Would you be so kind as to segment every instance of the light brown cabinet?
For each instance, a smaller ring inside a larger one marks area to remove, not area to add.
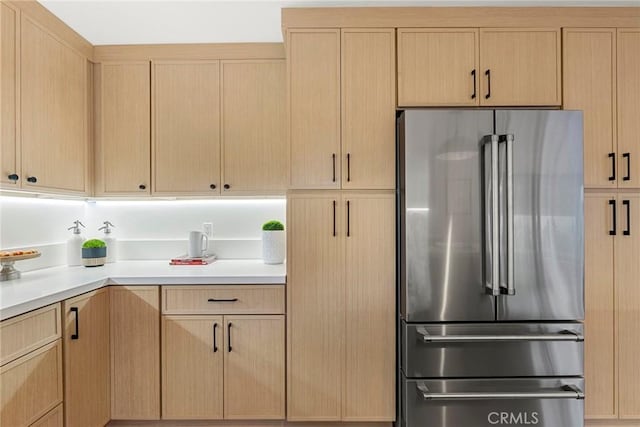
[[[131,63],[104,63],[96,65],[95,82],[95,141],[96,147],[95,170],[95,194],[108,196],[115,195],[149,195],[151,190],[151,157],[150,68],[149,62],[133,62]]]
[[[217,61],[153,61],[152,69],[152,195],[220,195],[220,65]]]
[[[61,404],[55,408],[48,413],[33,424],[32,423],[31,427],[64,427],[63,410],[63,405]]]
[[[109,288],[110,322],[110,371],[111,419],[134,420],[132,419],[155,420],[160,419],[160,335],[159,286],[114,286]]]
[[[2,95],[0,101],[0,184],[3,188],[14,189],[19,188],[19,180],[21,175],[17,129],[17,119],[18,99],[17,92],[19,49],[17,42],[17,29],[19,25],[19,12],[2,2],[0,6],[0,86],[0,91]]]
[[[63,301],[64,340],[65,408],[65,426],[70,427],[79,427],[105,425],[110,419],[110,390],[109,301],[108,289],[104,288]]]
[[[83,56],[54,37],[26,15],[22,13],[20,27],[20,104],[21,188],[33,191],[48,191],[86,194],[90,192],[88,179],[90,140],[88,130],[88,76],[87,61]]]
[[[288,199],[288,332],[288,419],[292,421],[393,421],[395,414],[395,268],[395,199],[392,192],[291,192]]]
[[[618,29],[617,34],[617,143],[619,158],[618,177],[618,188],[640,188],[640,57],[640,28],[629,29]]]
[[[284,194],[288,184],[288,149],[286,131],[286,65],[284,60],[252,60],[222,61],[221,68],[222,127],[221,131],[222,153],[222,194]]]

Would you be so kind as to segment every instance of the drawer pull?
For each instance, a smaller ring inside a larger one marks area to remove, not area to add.
[[[210,298],[206,301],[214,303],[222,302],[220,303],[233,302],[237,302],[238,300],[238,298],[220,299],[214,298]]]
[[[78,340],[79,338],[79,317],[78,308],[76,307],[70,307],[70,312],[75,314],[75,333],[71,335],[71,340]]]
[[[417,332],[421,337],[422,342],[426,343],[437,342],[447,342],[451,343],[460,342],[515,342],[538,341],[567,341],[580,342],[584,341],[584,336],[578,332],[567,330],[562,331],[556,334],[533,334],[511,335],[430,335],[425,328],[417,328]]]
[[[581,390],[574,386],[566,385],[557,391],[521,392],[457,392],[431,393],[425,383],[418,383],[416,387],[419,395],[425,400],[482,400],[525,399],[575,399],[580,400],[584,399],[584,394]]]

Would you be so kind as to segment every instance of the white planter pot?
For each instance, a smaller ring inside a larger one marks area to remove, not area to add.
[[[284,262],[286,254],[286,241],[284,229],[279,231],[262,231],[262,256],[265,264],[281,264]]]

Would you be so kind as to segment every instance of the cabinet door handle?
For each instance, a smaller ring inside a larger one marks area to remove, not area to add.
[[[8,175],[8,179],[12,181],[14,181],[14,182],[19,180],[19,176],[18,175],[14,173],[15,174],[12,174]]]
[[[31,183],[36,183],[37,181],[37,177],[33,176],[29,176],[27,179],[28,182]]]
[[[214,322],[213,327],[213,351],[214,353],[218,351],[217,343],[216,338],[217,332],[216,332],[218,324],[216,323],[218,322]]]
[[[485,99],[489,99],[491,95],[491,84],[490,69],[487,69],[485,72],[486,77],[487,75],[487,87],[488,91],[486,95],[485,94]]]
[[[609,200],[609,204],[612,208],[612,229],[609,231],[609,235],[615,236],[617,232],[617,219],[616,204],[616,200],[612,199],[613,200]]]
[[[210,184],[209,188],[210,186],[210,190],[211,188],[212,190],[216,189],[216,184]]]
[[[332,166],[333,170],[332,175],[332,182],[336,182],[336,154],[334,153],[332,153]]]
[[[631,177],[631,173],[630,169],[631,169],[630,157],[630,153],[623,153],[622,157],[625,159],[626,159],[627,167],[627,172],[625,176],[623,177],[623,181],[630,181]]]
[[[609,176],[608,180],[611,181],[615,181],[616,179],[616,164],[615,153],[609,153],[608,156],[611,160],[612,169],[612,173],[611,176]]]
[[[631,228],[630,221],[631,217],[630,208],[630,200],[623,200],[622,203],[626,208],[626,228],[623,232],[623,235],[627,236],[631,235]]]
[[[210,298],[206,301],[211,302],[237,302],[238,300],[238,298],[221,299],[211,298]]]
[[[350,237],[350,201],[347,201],[346,205],[347,209],[347,234],[346,232],[347,237]]]
[[[336,235],[336,202],[334,199],[333,204],[333,237],[337,236]]]
[[[229,188],[232,187],[228,184],[224,184],[224,186],[223,186],[225,190],[231,189]]]
[[[474,68],[471,72],[471,75],[473,79],[473,92],[471,96],[471,99],[475,99],[476,97],[476,71]]]
[[[228,352],[230,352],[232,351],[231,334],[232,323],[230,321],[228,324]]]
[[[350,153],[347,153],[347,181],[350,182]]]
[[[79,312],[77,307],[70,307],[70,312],[75,314],[75,333],[71,335],[71,340],[78,340],[79,338]]]

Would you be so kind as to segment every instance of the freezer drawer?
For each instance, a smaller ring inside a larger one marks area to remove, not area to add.
[[[402,378],[402,390],[401,427],[478,427],[505,426],[570,427],[582,427],[584,414],[584,380],[571,378],[503,379],[464,380],[460,379],[448,380],[420,380]]]
[[[470,324],[409,324],[402,322],[402,370],[407,378],[438,378],[442,377],[457,378],[549,376],[582,376],[584,371],[583,360],[583,325],[579,323],[526,324],[516,323]]]

